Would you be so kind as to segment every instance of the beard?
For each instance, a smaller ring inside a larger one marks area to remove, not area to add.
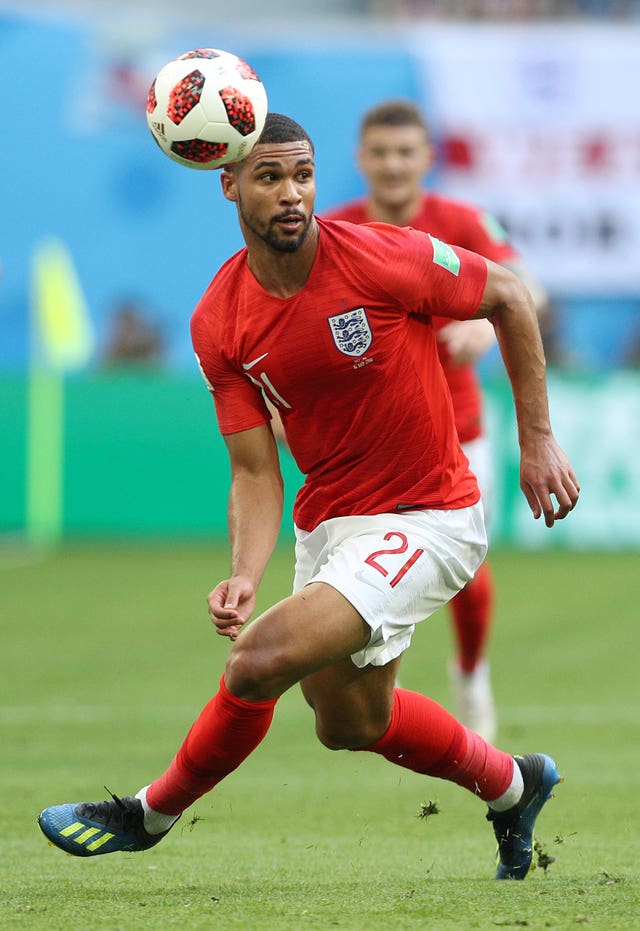
[[[238,208],[242,223],[265,243],[276,251],[284,253],[293,253],[299,250],[306,238],[312,221],[312,214],[307,218],[304,226],[297,235],[283,235],[277,226],[278,221],[286,217],[296,216],[305,221],[305,215],[297,210],[289,210],[282,214],[273,218],[267,223],[260,223],[245,210],[240,196],[238,202]]]

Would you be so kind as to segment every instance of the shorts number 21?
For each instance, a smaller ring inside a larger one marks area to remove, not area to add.
[[[366,557],[365,562],[379,572],[385,577],[389,576],[389,571],[377,559],[385,556],[405,553],[408,549],[408,542],[406,537],[403,533],[396,531],[391,531],[384,535],[384,541],[390,541],[394,538],[400,539],[400,544],[396,547],[377,550]],[[417,561],[424,552],[424,549],[416,549],[397,572],[389,581],[390,587],[395,587],[408,571]]]

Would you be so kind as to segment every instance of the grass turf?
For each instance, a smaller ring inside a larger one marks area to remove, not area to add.
[[[511,752],[545,751],[555,756],[566,780],[538,820],[542,853],[555,858],[546,871],[539,867],[522,883],[493,882],[493,837],[479,801],[457,787],[408,772],[370,754],[330,753],[314,740],[312,717],[296,688],[282,698],[268,738],[240,769],[188,812],[163,844],[143,854],[77,860],[47,846],[34,821],[47,804],[103,798],[103,783],[119,794],[130,793],[162,771],[195,715],[217,687],[229,643],[215,634],[206,616],[205,593],[226,572],[227,552],[212,545],[84,545],[35,556],[5,547],[0,558],[4,626],[0,710],[4,764],[1,771],[3,879],[0,895],[0,927],[57,929],[82,926],[107,929],[214,928],[265,931],[342,928],[354,931],[513,927],[634,928],[640,914],[637,813],[639,782],[637,659],[637,553],[495,553],[492,557],[499,592],[491,661],[500,716],[499,745]],[[445,665],[452,639],[444,612],[419,628],[401,669],[402,684],[449,704]],[[291,577],[291,554],[287,548],[275,555],[259,596],[261,608],[288,593]],[[421,804],[436,801],[440,814],[419,818]]]

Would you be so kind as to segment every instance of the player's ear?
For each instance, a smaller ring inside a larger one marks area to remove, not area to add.
[[[427,139],[424,157],[424,169],[425,173],[429,172],[433,167],[435,163],[437,155],[436,146],[432,143],[430,139]]]
[[[220,178],[223,196],[228,200],[232,202],[237,202],[237,174],[233,168],[222,169]]]

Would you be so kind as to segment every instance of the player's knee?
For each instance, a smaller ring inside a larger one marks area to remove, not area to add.
[[[333,750],[352,750],[365,748],[376,742],[385,731],[388,725],[388,721],[380,721],[374,718],[365,720],[350,721],[346,720],[327,720],[317,717],[316,722],[316,733],[319,740],[326,748]]]
[[[292,683],[278,659],[271,656],[267,652],[250,643],[250,638],[243,637],[235,643],[225,666],[225,682],[228,688],[234,695],[247,701],[261,701],[279,697]]]

